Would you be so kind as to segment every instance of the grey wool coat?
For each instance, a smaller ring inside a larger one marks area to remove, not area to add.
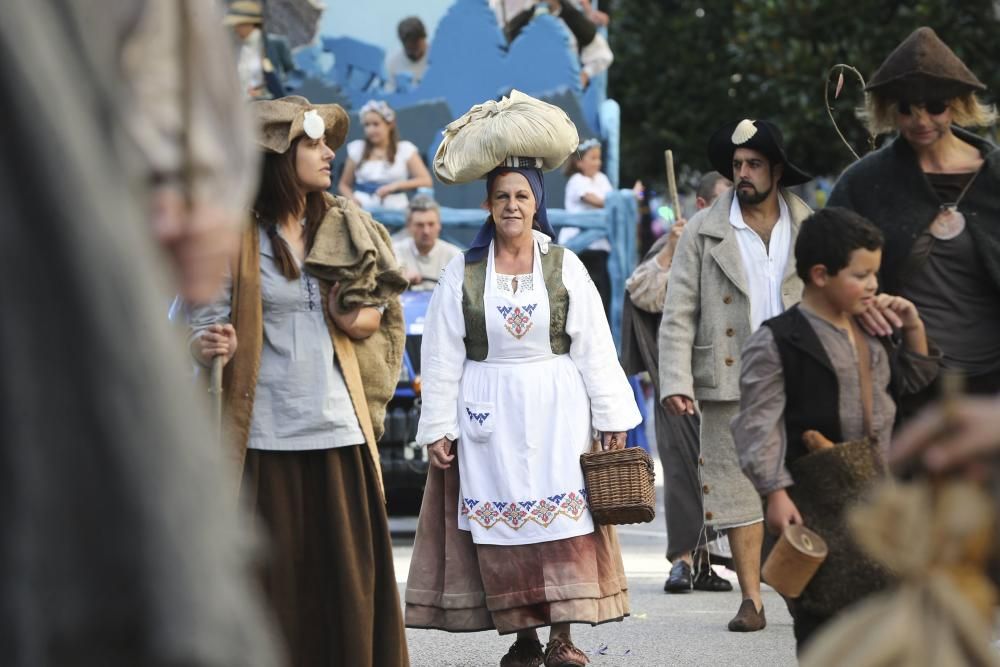
[[[672,264],[663,316],[659,332],[660,376],[660,396],[682,395],[701,401],[735,401],[739,399],[740,356],[743,344],[751,332],[749,293],[738,242],[729,218],[734,192],[730,191],[717,199],[714,205],[695,214],[689,222],[679,242]],[[801,298],[802,283],[795,273],[794,244],[800,223],[813,212],[802,200],[782,188],[780,193],[788,206],[792,227],[789,257],[782,285],[782,297],[785,308],[797,303]]]
[[[735,193],[731,192],[718,198],[714,205],[694,215],[683,232],[673,259],[658,342],[661,399],[677,394],[698,400],[701,411],[699,474],[701,483],[705,525],[719,529],[743,525],[761,520],[761,503],[754,488],[740,468],[730,430],[730,422],[738,411],[741,347],[752,331],[749,290],[736,232],[728,219]],[[812,212],[803,201],[783,189],[779,191],[788,206],[791,223],[789,255],[781,287],[783,303],[786,309],[800,299],[803,282],[796,276],[793,249],[800,224]]]

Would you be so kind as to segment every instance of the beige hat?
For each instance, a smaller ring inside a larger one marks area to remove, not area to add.
[[[243,24],[261,25],[263,22],[263,16],[261,3],[248,0],[236,0],[228,5],[226,14],[223,20],[223,25],[228,26],[233,26]]]
[[[340,105],[334,104],[313,105],[306,98],[299,96],[288,96],[278,99],[253,102],[251,108],[257,121],[258,131],[256,140],[259,147],[266,152],[282,154],[286,152],[294,140],[304,135],[316,139],[325,134],[328,147],[335,150],[343,144],[349,127],[349,119],[347,113]]]

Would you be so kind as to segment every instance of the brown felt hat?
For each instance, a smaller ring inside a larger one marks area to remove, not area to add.
[[[876,71],[866,86],[866,90],[885,98],[914,103],[930,100],[942,100],[955,98],[976,91],[985,91],[986,87],[936,34],[930,27],[921,27],[916,30],[893,51]]]
[[[257,145],[266,152],[282,154],[286,152],[294,140],[306,134],[317,139],[320,132],[325,133],[327,145],[334,151],[343,144],[349,127],[349,119],[347,113],[340,105],[334,104],[313,105],[306,98],[299,96],[289,96],[277,99],[253,102],[251,106],[257,123]]]

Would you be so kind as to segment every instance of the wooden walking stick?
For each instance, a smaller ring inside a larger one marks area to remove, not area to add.
[[[682,217],[681,212],[680,203],[675,176],[674,165],[672,150],[668,149],[665,152],[667,180],[671,203],[674,211],[675,221]]]
[[[211,371],[209,393],[212,405],[212,424],[213,432],[218,442],[222,443],[222,395],[223,355],[219,355],[213,358]]]

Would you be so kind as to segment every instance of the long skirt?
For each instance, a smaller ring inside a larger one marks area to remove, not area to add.
[[[593,533],[564,539],[524,545],[476,545],[468,531],[458,529],[457,499],[459,480],[457,457],[448,470],[429,469],[406,589],[406,624],[410,627],[465,632],[495,629],[501,634],[559,623],[587,623],[592,625],[621,620],[629,614],[628,590],[618,540],[613,526],[598,526]]]
[[[395,667],[409,664],[385,508],[379,495],[372,459],[359,445],[332,449],[292,452],[248,450],[241,493],[268,534],[270,547],[263,573],[263,585],[284,636],[290,667]]]

